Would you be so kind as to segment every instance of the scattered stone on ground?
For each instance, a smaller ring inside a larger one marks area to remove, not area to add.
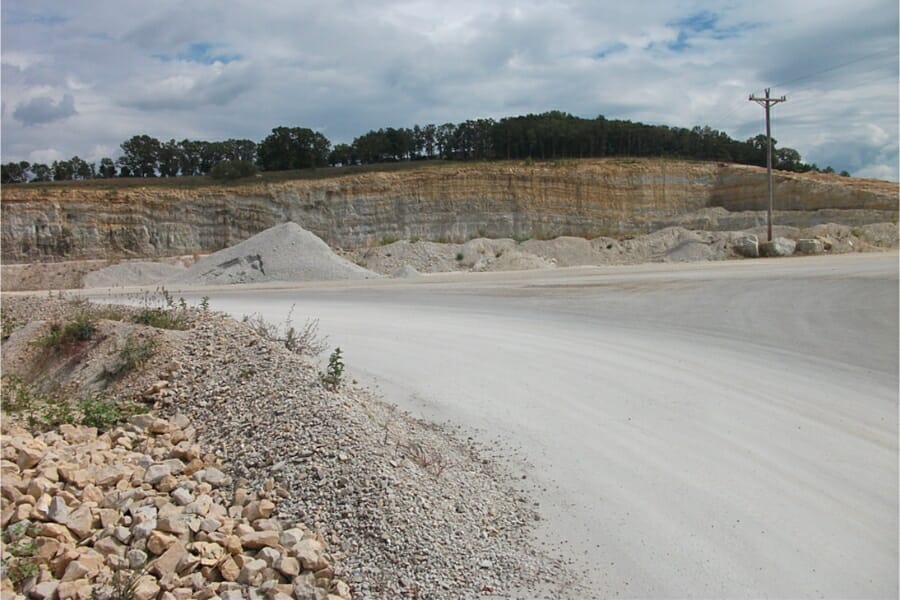
[[[736,254],[748,258],[755,258],[759,257],[759,241],[756,235],[751,234],[737,237],[733,243],[733,247]]]
[[[693,229],[686,226],[721,226],[723,217],[711,208],[705,213],[685,223],[685,227],[668,227],[646,235],[621,239],[605,237],[589,239],[565,236],[547,240],[524,240],[475,238],[463,244],[404,240],[369,248],[331,251],[323,241],[294,223],[278,225],[232,247],[208,256],[187,270],[179,269],[185,258],[164,260],[161,267],[153,268],[153,262],[129,261],[111,266],[102,261],[3,266],[3,290],[56,289],[79,287],[105,287],[119,285],[200,285],[281,281],[288,282],[389,276],[410,278],[416,274],[461,271],[498,271],[593,265],[601,266],[653,262],[680,262],[755,257],[750,238],[766,239],[768,229],[763,225],[740,231]],[[794,240],[805,239],[819,240],[826,253],[841,253],[896,248],[900,243],[897,224],[877,223],[854,227],[827,223],[806,228],[774,226],[774,235]]]
[[[469,441],[408,417],[360,389],[345,384],[333,391],[324,388],[314,365],[225,315],[188,309],[190,330],[159,338],[166,348],[161,361],[148,361],[138,387],[119,384],[116,397],[148,401],[168,419],[140,416],[130,425],[100,436],[81,428],[29,437],[4,419],[7,434],[24,440],[8,447],[35,449],[4,458],[2,511],[10,522],[46,516],[41,535],[76,547],[61,554],[77,566],[62,568],[57,547],[50,541],[48,573],[37,578],[32,596],[47,592],[56,580],[69,578],[58,585],[90,595],[88,588],[109,575],[116,564],[151,564],[140,582],[140,597],[190,597],[198,589],[218,581],[218,596],[236,598],[241,589],[257,588],[262,595],[277,593],[264,584],[277,572],[285,597],[324,598],[326,586],[333,595],[367,598],[478,598],[490,589],[493,596],[510,597],[552,588],[551,598],[583,596],[575,578],[552,554],[554,549],[532,545],[530,534],[538,516],[525,488]],[[57,298],[4,297],[2,319],[15,325],[3,348],[5,360],[10,340],[28,329],[28,318],[56,319],[81,308]],[[28,495],[41,476],[60,487]],[[298,577],[315,591],[297,596]],[[88,445],[77,451],[69,448],[76,438]]]
[[[220,466],[214,456],[203,453],[188,419],[178,414],[169,421],[147,414],[134,417],[129,424],[100,434],[94,427],[63,425],[57,430],[34,435],[27,429],[4,419],[2,457],[2,526],[7,540],[3,555],[7,576],[3,581],[4,598],[12,589],[11,570],[22,594],[31,598],[113,598],[118,582],[137,581],[134,598],[255,597],[278,593],[284,598],[350,599],[349,585],[335,576],[324,539],[301,523],[290,526],[272,515],[277,499],[286,492],[269,479],[258,493],[249,490],[245,481],[205,476]],[[21,548],[34,547],[31,557]]]
[[[378,273],[393,273],[407,265],[423,273],[454,271],[493,271],[577,266],[634,264],[646,262],[684,262],[704,260],[723,260],[739,257],[755,257],[759,255],[759,236],[765,237],[767,227],[762,225],[748,231],[715,231],[691,230],[681,227],[668,227],[646,235],[622,239],[599,237],[591,239],[563,236],[549,240],[474,239],[462,244],[400,241],[381,246],[344,252],[345,256]],[[897,225],[886,223],[853,228],[835,224],[819,225],[805,229],[780,226],[774,228],[776,236],[793,239],[818,239],[826,252],[841,253],[897,247]],[[753,239],[758,240],[754,254]]]
[[[204,257],[184,272],[166,280],[169,284],[204,285],[250,283],[281,281],[303,281],[374,278],[379,276],[337,255],[320,238],[293,222],[287,222],[270,228],[242,242]]]
[[[815,255],[824,253],[824,244],[821,240],[815,239],[799,239],[796,243],[795,252],[799,254]]]
[[[794,253],[796,245],[796,241],[783,237],[774,237],[771,241],[767,241],[759,243],[759,254],[763,257],[783,257],[790,256]]]

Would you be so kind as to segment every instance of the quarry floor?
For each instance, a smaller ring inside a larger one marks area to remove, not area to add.
[[[317,317],[332,346],[340,346],[352,375],[414,415],[457,426],[474,437],[509,447],[510,467],[528,481],[543,517],[537,532],[539,543],[579,562],[597,597],[897,597],[898,582],[898,253],[884,253],[702,263],[575,268],[524,272],[439,274],[408,280],[354,281],[173,291],[195,303],[206,294],[213,309],[240,315],[257,313],[281,323],[293,305],[294,322]]]

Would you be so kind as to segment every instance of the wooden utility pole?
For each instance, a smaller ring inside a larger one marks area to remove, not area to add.
[[[772,231],[773,197],[774,197],[772,174],[772,148],[770,118],[770,107],[778,103],[786,101],[786,97],[774,98],[770,98],[770,88],[765,88],[765,98],[762,98],[750,95],[749,100],[756,102],[765,108],[767,147],[767,167],[768,189],[768,202],[767,221],[768,241],[772,241],[773,236]]]

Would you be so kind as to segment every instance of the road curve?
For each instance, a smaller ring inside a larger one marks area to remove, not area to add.
[[[293,304],[295,318],[316,317],[357,376],[376,382],[388,399],[422,417],[455,423],[487,440],[498,438],[515,450],[545,519],[537,536],[550,547],[580,562],[597,597],[681,598],[688,597],[898,597],[898,256],[892,253],[794,259],[435,276],[412,280],[301,285],[291,290],[209,292],[213,308],[241,315],[255,311],[280,322]]]

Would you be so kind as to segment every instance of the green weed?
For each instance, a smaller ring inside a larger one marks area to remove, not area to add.
[[[334,391],[341,385],[342,381],[343,373],[345,366],[342,360],[342,350],[338,347],[330,355],[327,369],[325,373],[321,375],[321,379],[324,386],[328,389]]]
[[[140,339],[137,335],[130,335],[118,353],[116,363],[110,367],[105,367],[97,379],[110,383],[119,379],[136,368],[141,366],[154,355],[158,345],[154,338]]]
[[[49,331],[35,342],[38,347],[54,352],[58,352],[69,349],[83,342],[89,341],[97,331],[96,318],[90,311],[84,310],[77,313],[72,320],[64,323],[54,322],[50,324]]]
[[[184,330],[188,328],[188,324],[184,313],[175,309],[154,307],[156,308],[145,307],[139,310],[130,320],[135,323],[162,329],[179,330]]]
[[[108,430],[125,421],[131,416],[147,412],[147,408],[140,404],[131,402],[121,403],[97,397],[82,399],[78,404],[82,415],[80,422],[84,426],[94,427],[102,431]]]
[[[93,426],[104,430],[124,421],[130,416],[148,411],[145,406],[131,402],[118,403],[98,397],[86,398],[74,403],[67,397],[61,393],[49,395],[38,392],[34,386],[28,384],[13,376],[4,376],[2,388],[2,408],[8,414],[20,415],[33,431],[49,431],[65,424]]]
[[[34,538],[40,530],[40,525],[32,525],[29,521],[25,520],[11,525],[3,532],[4,550],[4,557],[2,561],[3,569],[17,591],[22,591],[22,586],[27,580],[37,576],[39,571],[35,558],[36,550],[36,544]]]

